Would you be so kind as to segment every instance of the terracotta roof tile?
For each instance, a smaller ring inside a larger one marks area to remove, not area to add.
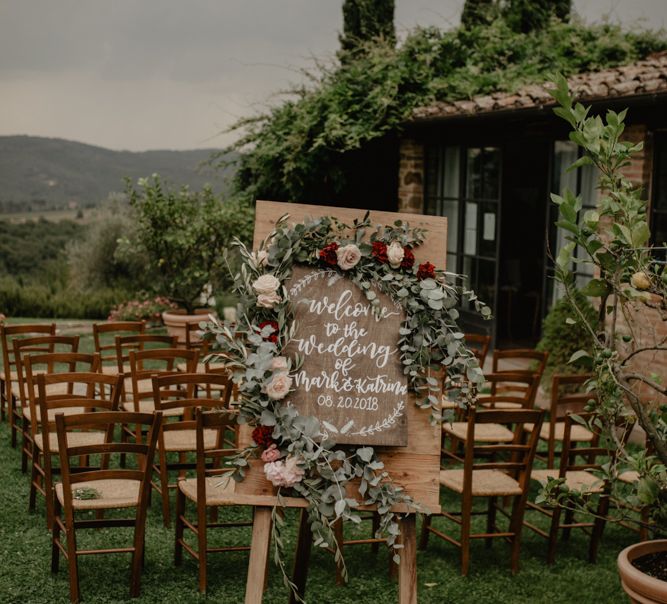
[[[667,93],[667,51],[635,63],[601,71],[576,74],[568,79],[570,90],[579,101],[587,101],[615,97],[629,97],[643,94]],[[498,92],[450,102],[437,102],[428,106],[417,108],[413,113],[413,120],[419,120],[491,113],[495,111],[529,108],[555,104],[547,91],[553,87],[553,83],[527,85],[514,92]]]

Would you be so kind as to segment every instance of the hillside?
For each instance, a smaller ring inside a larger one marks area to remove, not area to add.
[[[200,165],[210,157],[214,149],[179,151],[158,150],[142,152],[116,151],[68,140],[26,136],[0,136],[0,212],[18,212],[53,209],[93,207],[106,198],[112,192],[123,191],[125,176],[134,180],[157,172],[163,179],[177,186],[188,185],[192,188],[200,188],[208,182],[217,191],[224,191],[226,174]]]

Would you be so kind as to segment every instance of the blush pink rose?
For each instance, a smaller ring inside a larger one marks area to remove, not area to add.
[[[299,465],[297,458],[290,456],[283,461],[279,460],[264,464],[264,470],[266,478],[276,487],[291,487],[302,480],[305,472]]]
[[[259,295],[268,295],[276,293],[280,287],[280,281],[274,276],[270,274],[265,274],[257,278],[252,284],[254,291]]]
[[[358,247],[354,244],[350,244],[345,246],[341,247],[336,250],[338,266],[343,270],[349,270],[358,264],[361,258],[361,253]]]
[[[271,365],[271,370],[276,371],[288,371],[288,359],[282,355],[278,357],[273,357]]]
[[[278,293],[274,292],[270,294],[259,294],[257,298],[257,306],[265,308],[273,309],[275,305],[281,302],[282,300],[281,296]]]
[[[261,457],[262,461],[269,463],[277,461],[280,457],[281,453],[276,444],[272,444],[262,452]]]
[[[266,393],[271,400],[281,400],[287,395],[292,385],[292,378],[285,372],[274,373],[269,383],[266,386]]]

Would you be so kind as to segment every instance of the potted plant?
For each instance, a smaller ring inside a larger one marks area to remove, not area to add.
[[[667,247],[651,246],[646,204],[639,189],[623,173],[642,144],[621,141],[626,112],[608,112],[605,118],[590,115],[589,109],[571,99],[565,78],[559,78],[552,94],[560,105],[554,111],[572,126],[570,138],[582,148],[583,154],[573,167],[593,164],[599,169],[601,193],[597,209],[582,212],[581,200],[568,191],[563,197],[551,195],[559,210],[558,227],[567,231],[569,242],[560,249],[556,261],[556,276],[574,311],[566,322],[578,322],[589,334],[588,345],[571,356],[571,362],[587,362],[595,375],[589,387],[597,392],[599,401],[590,403],[602,424],[605,441],[613,454],[605,472],[614,496],[649,511],[650,533],[655,536],[667,533],[667,375],[658,375],[667,357],[667,339],[664,335],[667,317],[667,267],[657,260],[664,257]],[[624,588],[634,602],[667,602],[667,575],[654,572],[652,568],[667,568],[667,540],[655,540],[631,546],[620,554],[618,564]],[[581,263],[592,265],[596,276],[581,290],[599,311],[593,320],[575,296],[573,267]],[[616,426],[624,418],[641,426],[646,436],[647,449],[638,451],[628,447],[617,435]],[[548,483],[542,496],[558,502],[566,487],[555,480]],[[590,509],[588,500],[570,491],[567,499],[582,509]],[[628,468],[636,473],[636,480],[629,487],[617,479]],[[620,507],[616,514],[628,515],[627,508]]]
[[[248,242],[251,237],[254,212],[243,203],[235,200],[222,201],[208,186],[198,192],[191,191],[186,187],[176,191],[165,188],[156,174],[149,179],[139,179],[137,190],[128,182],[127,191],[130,203],[137,213],[137,242],[143,249],[155,273],[155,290],[179,306],[178,312],[170,310],[161,315],[169,333],[185,340],[186,324],[205,320],[205,315],[216,312],[210,308],[215,303],[213,292],[230,288],[227,254],[221,252],[234,236]]]

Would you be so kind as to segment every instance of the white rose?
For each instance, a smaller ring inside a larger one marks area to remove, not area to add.
[[[288,371],[288,362],[287,358],[283,356],[273,357],[271,365],[271,370],[276,371]]]
[[[357,246],[353,244],[348,244],[348,245],[341,247],[336,251],[337,257],[337,265],[343,270],[349,270],[358,264],[361,258],[361,252]]]
[[[258,269],[263,267],[267,265],[268,259],[268,252],[264,250],[259,250],[250,254],[250,260],[253,266]]]
[[[283,399],[288,393],[292,384],[292,380],[286,372],[281,372],[273,375],[272,379],[266,386],[266,393],[270,399],[275,400]]]
[[[399,242],[395,241],[390,244],[387,250],[387,257],[391,267],[395,269],[400,267],[401,263],[404,258],[404,250],[402,245]]]
[[[259,294],[257,298],[257,306],[264,308],[273,309],[275,305],[281,302],[282,300],[281,296],[275,292],[267,294]]]
[[[256,279],[252,284],[253,288],[257,294],[262,294],[266,295],[275,293],[280,287],[280,281],[274,276],[270,274],[265,274]]]

